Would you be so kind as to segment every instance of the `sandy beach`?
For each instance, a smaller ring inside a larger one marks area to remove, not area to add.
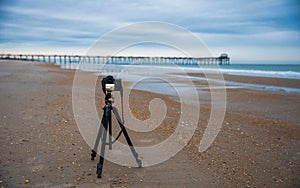
[[[0,159],[0,187],[7,187],[300,187],[300,181],[300,94],[277,91],[270,91],[236,88],[227,90],[227,108],[222,128],[216,139],[209,149],[202,153],[198,151],[199,146],[205,127],[199,125],[191,140],[186,147],[168,161],[151,167],[139,168],[129,168],[105,161],[102,180],[96,178],[96,161],[90,161],[90,155],[91,149],[82,138],[75,121],[72,106],[72,87],[75,70],[62,69],[52,64],[24,61],[14,61],[0,60],[0,131],[1,150]],[[174,122],[178,121],[178,110],[181,106],[173,97],[139,90],[134,90],[130,99],[132,111],[138,118],[145,119],[150,115],[146,104],[153,98],[160,97],[167,103],[168,109],[167,117],[161,126],[154,131],[145,135],[140,135],[130,130],[129,133],[134,143],[143,144],[138,141],[143,138],[152,138],[154,143],[164,139],[174,131]],[[267,78],[225,75],[225,80],[285,87],[299,87],[300,80]],[[210,104],[202,106],[199,124],[206,125],[210,112]],[[101,93],[97,101],[103,100]]]

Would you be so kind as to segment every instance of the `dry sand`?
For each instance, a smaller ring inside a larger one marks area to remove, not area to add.
[[[72,109],[72,83],[74,74],[74,70],[64,70],[53,65],[38,63],[2,60],[0,64],[0,131],[1,150],[0,161],[0,186],[5,187],[276,187],[300,187],[300,120],[299,116],[300,108],[300,95],[290,93],[252,90],[248,89],[230,89],[226,92],[228,96],[226,114],[222,129],[215,141],[207,151],[199,154],[198,149],[210,112],[209,104],[202,106],[200,117],[200,124],[191,140],[183,150],[166,162],[148,168],[131,168],[120,166],[105,160],[102,179],[97,179],[95,174],[96,162],[90,160],[90,148],[81,137],[75,122]],[[149,100],[155,97],[160,97],[167,103],[168,109],[167,118],[158,129],[148,134],[144,135],[129,131],[132,141],[137,144],[140,138],[152,138],[156,141],[163,140],[173,132],[181,106],[173,97],[135,90],[132,94],[131,107],[134,114],[142,119],[149,117],[149,112],[147,106]],[[254,78],[250,77],[226,76],[226,80],[237,80],[256,83],[285,86],[300,85],[298,80]]]

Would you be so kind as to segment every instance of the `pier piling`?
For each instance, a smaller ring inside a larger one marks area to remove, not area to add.
[[[25,61],[38,61],[63,64],[72,63],[86,63],[91,64],[89,63],[98,64],[142,64],[165,65],[171,64],[178,65],[230,65],[230,59],[228,55],[223,53],[218,57],[156,57],[134,56],[91,56],[69,55],[45,55],[23,54],[0,54],[0,59],[22,60]]]

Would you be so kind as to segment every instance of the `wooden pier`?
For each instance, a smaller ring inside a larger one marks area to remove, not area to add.
[[[35,61],[48,62],[62,64],[76,63],[91,64],[124,64],[122,65],[131,64],[145,64],[164,65],[168,64],[183,65],[230,65],[230,59],[227,54],[223,53],[218,57],[155,57],[133,56],[91,56],[69,55],[48,55],[26,54],[0,54],[0,59],[18,60],[27,61]]]

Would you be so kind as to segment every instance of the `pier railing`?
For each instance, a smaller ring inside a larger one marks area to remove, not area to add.
[[[57,63],[62,64],[77,63],[100,64],[151,64],[162,65],[166,64],[187,65],[230,65],[230,59],[227,54],[222,54],[218,57],[156,57],[134,56],[91,56],[69,55],[47,55],[25,54],[0,54],[0,59],[18,60],[27,61],[36,61]]]

